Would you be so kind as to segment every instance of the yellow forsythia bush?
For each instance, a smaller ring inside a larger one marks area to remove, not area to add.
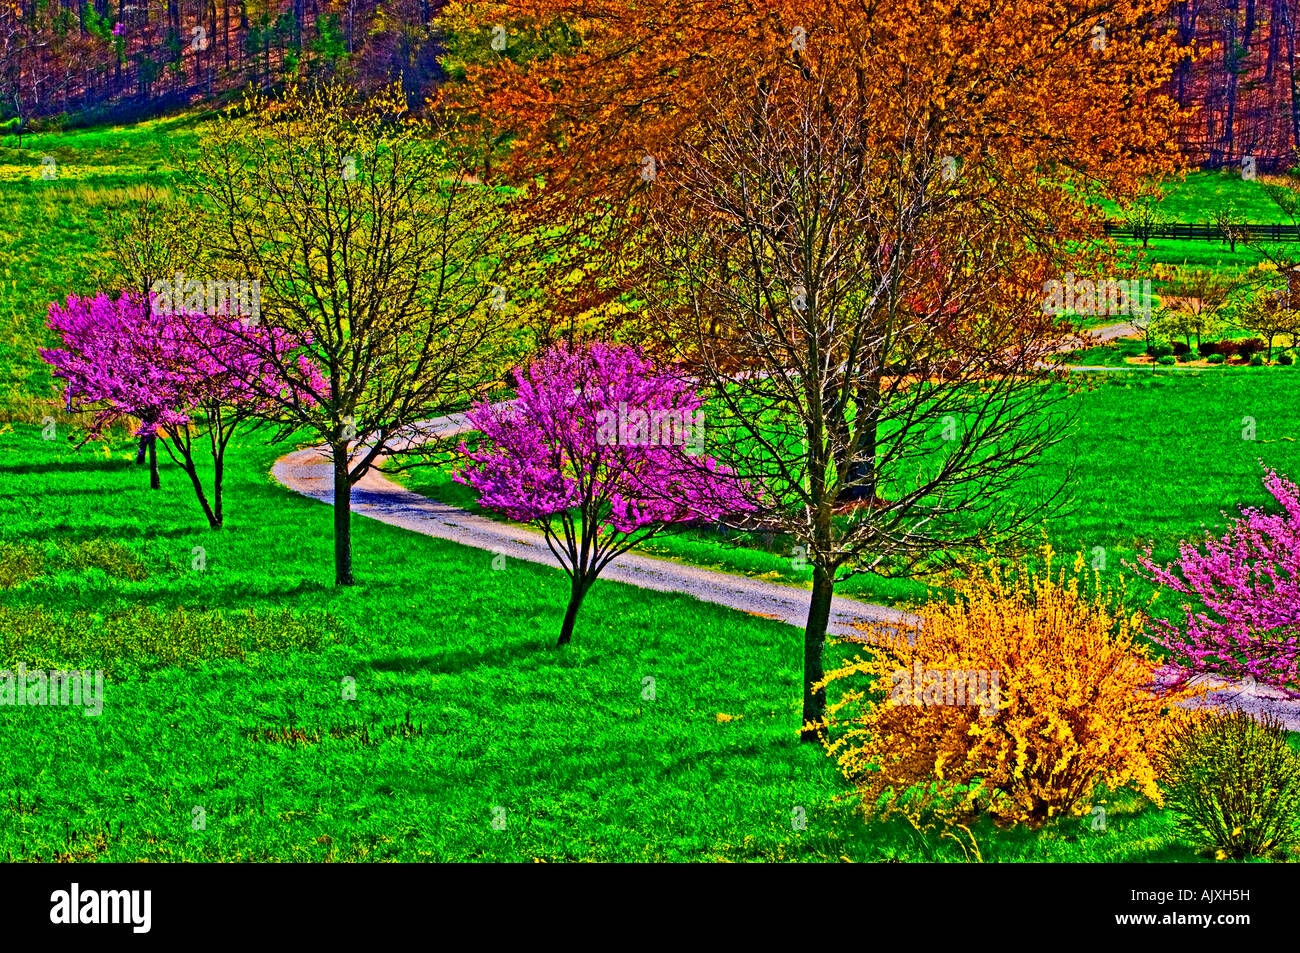
[[[1083,557],[1076,559],[1073,574],[1053,573],[1051,549],[1043,550],[1043,570],[1011,572],[994,562],[956,584],[954,602],[933,601],[914,611],[922,620],[912,627],[874,627],[863,632],[871,650],[825,677],[831,701],[826,724],[828,749],[860,793],[866,810],[901,811],[916,819],[929,810],[946,819],[985,810],[1000,823],[1037,826],[1063,813],[1087,814],[1095,786],[1132,786],[1160,804],[1153,759],[1170,706],[1199,693],[1189,687],[1156,695],[1150,689],[1158,663],[1133,638],[1140,632],[1140,616],[1115,610],[1105,595],[1081,592]]]

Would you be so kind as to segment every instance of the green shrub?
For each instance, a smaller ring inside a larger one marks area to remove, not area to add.
[[[1176,358],[1171,355],[1166,355],[1157,358],[1156,363],[1165,366],[1170,366],[1176,364]]]
[[[1277,363],[1281,365],[1286,365],[1288,366],[1293,364],[1295,359],[1293,354],[1288,351],[1278,354]]]
[[[1158,359],[1173,354],[1173,348],[1167,345],[1156,345],[1149,349],[1152,356]]]
[[[1249,362],[1250,366],[1255,367],[1264,366],[1265,361],[1262,355],[1256,354],[1251,357]]]
[[[1168,806],[1179,818],[1179,828],[1200,846],[1213,849],[1218,857],[1236,859],[1265,856],[1300,842],[1300,757],[1290,747],[1281,722],[1268,716],[1261,722],[1243,712],[1186,718],[1168,734],[1157,761]]]
[[[1268,346],[1263,339],[1256,337],[1239,340],[1237,346],[1237,352],[1244,358],[1248,359],[1259,352],[1264,350]]]
[[[1223,364],[1225,359],[1224,355],[1220,353],[1209,354],[1206,359],[1209,364],[1215,364],[1213,365]]]

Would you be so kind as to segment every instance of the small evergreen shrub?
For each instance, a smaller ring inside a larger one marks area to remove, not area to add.
[[[1179,828],[1200,847],[1213,850],[1220,859],[1268,856],[1300,842],[1300,757],[1291,748],[1281,721],[1266,716],[1261,722],[1241,711],[1228,714],[1207,714],[1185,717],[1167,734],[1157,761],[1167,805],[1179,818]]]
[[[1206,359],[1209,364],[1218,365],[1224,364],[1225,356],[1220,353],[1213,353],[1208,355]]]
[[[1288,366],[1293,365],[1295,359],[1293,354],[1287,350],[1278,355],[1277,360],[1277,364]]]
[[[1263,366],[1265,363],[1263,356],[1255,353],[1250,359],[1249,364],[1254,367]]]
[[[1166,355],[1158,358],[1156,362],[1158,365],[1169,366],[1176,364],[1176,358],[1171,355]]]
[[[1244,358],[1249,360],[1255,354],[1266,349],[1267,345],[1262,339],[1256,337],[1242,340],[1237,342],[1237,353]]]

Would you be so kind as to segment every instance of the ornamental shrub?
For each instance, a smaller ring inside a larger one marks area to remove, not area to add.
[[[1051,549],[1044,549],[1042,570],[1010,570],[994,562],[954,584],[954,601],[933,601],[915,610],[921,621],[911,626],[872,626],[863,631],[868,650],[826,676],[825,685],[838,696],[829,707],[826,745],[845,775],[856,786],[865,812],[902,813],[917,822],[927,813],[949,823],[982,810],[1001,823],[1037,826],[1062,815],[1087,813],[1098,784],[1112,791],[1130,785],[1158,802],[1153,749],[1171,705],[1204,693],[1190,686],[1157,688],[1152,684],[1159,664],[1136,639],[1141,629],[1140,615],[1124,613],[1106,593],[1085,593],[1082,554],[1075,560],[1073,573],[1053,572]]]
[[[1244,712],[1183,717],[1175,729],[1167,732],[1157,762],[1167,805],[1179,817],[1179,829],[1197,846],[1213,850],[1220,860],[1267,856],[1300,842],[1300,758],[1290,747],[1281,721],[1267,717],[1260,722]]]
[[[1269,509],[1244,507],[1219,537],[1207,534],[1180,542],[1176,561],[1165,566],[1156,562],[1150,548],[1136,560],[1136,570],[1179,602],[1178,609],[1152,623],[1152,639],[1169,653],[1169,662],[1186,678],[1207,674],[1226,679],[1253,679],[1277,688],[1292,698],[1300,698],[1300,486],[1275,471],[1266,469],[1263,484],[1276,504]]]
[[[1258,352],[1265,350],[1267,346],[1265,341],[1256,337],[1241,340],[1237,342],[1237,353],[1248,360]]]

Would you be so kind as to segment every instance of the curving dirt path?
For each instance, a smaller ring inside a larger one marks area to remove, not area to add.
[[[355,485],[351,502],[354,513],[409,530],[515,558],[559,568],[559,564],[540,532],[509,525],[413,493],[372,469]],[[629,552],[616,559],[599,578],[662,592],[678,592],[747,613],[802,627],[806,621],[810,594],[808,590]],[[332,471],[329,460],[319,449],[306,449],[281,457],[271,471],[277,481],[300,494],[333,505]],[[854,624],[869,621],[894,622],[908,617],[903,611],[837,596],[832,603],[831,631],[841,635],[854,635]],[[411,440],[451,437],[470,428],[462,414],[422,422],[417,431],[422,435]],[[406,443],[392,447],[399,451]]]
[[[353,487],[352,507],[355,514],[405,529],[517,559],[560,568],[540,532],[501,523],[414,493],[372,470]],[[805,625],[810,595],[808,590],[629,552],[612,562],[600,578],[655,591],[681,593],[756,616],[774,619],[801,628]],[[1203,679],[1211,688],[1203,704],[1226,710],[1241,708],[1254,714],[1270,713],[1280,718],[1291,731],[1300,731],[1300,702],[1268,687]],[[278,459],[271,470],[274,479],[294,492],[333,506],[332,466],[320,448],[299,450]],[[896,622],[910,618],[904,611],[836,596],[832,605],[830,632],[844,636],[856,636],[855,624],[869,621]],[[391,445],[394,451],[430,439],[451,437],[470,429],[465,416],[459,413],[417,424],[413,437]]]

